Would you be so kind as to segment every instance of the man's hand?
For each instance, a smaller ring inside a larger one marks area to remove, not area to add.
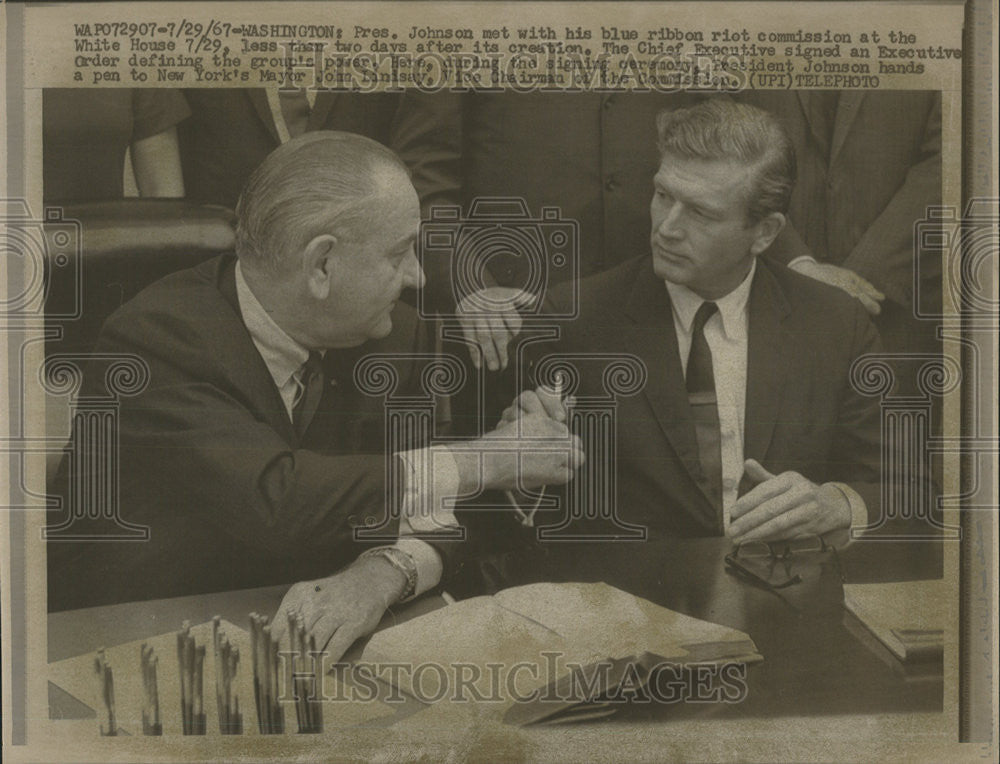
[[[357,639],[373,631],[389,606],[396,602],[406,587],[406,577],[390,563],[377,557],[359,560],[337,574],[321,579],[297,583],[286,593],[272,622],[272,637],[280,642],[280,650],[288,650],[287,613],[301,613],[306,629],[315,636],[317,648],[321,650],[325,647],[331,662],[337,661]]]
[[[465,338],[470,344],[470,352],[473,364],[478,369],[484,359],[490,372],[507,368],[508,362],[507,345],[520,331],[523,322],[517,308],[534,303],[536,296],[519,289],[503,287],[490,287],[476,292],[463,299],[459,304],[456,311],[459,316]]]
[[[459,494],[473,493],[485,489],[509,490],[538,488],[543,485],[561,485],[571,481],[576,470],[585,462],[581,439],[570,433],[566,425],[542,413],[522,413],[508,420],[503,420],[494,431],[477,440],[449,444],[448,448],[454,458],[460,477]]]
[[[876,316],[881,312],[880,302],[886,297],[868,281],[859,275],[846,268],[827,263],[819,263],[811,258],[803,258],[790,266],[793,270],[843,290],[860,301],[869,313]]]
[[[758,540],[781,540],[811,535],[821,535],[833,530],[850,527],[851,521],[851,507],[846,497],[835,485],[817,485],[796,472],[785,472],[775,477],[754,460],[749,458],[745,463],[746,474],[758,484],[736,502],[732,509],[730,532],[735,542]]]
[[[536,414],[544,415],[557,422],[564,423],[567,417],[567,401],[550,389],[540,386],[536,390],[522,392],[503,412],[499,426],[516,421],[517,418],[525,415]]]
[[[497,429],[485,436],[482,441],[492,451],[485,454],[486,479],[487,487],[499,489],[531,489],[546,485],[560,485],[570,482],[576,470],[585,462],[580,437],[571,434],[565,424],[556,421],[543,414],[524,414],[511,422],[501,422]]]

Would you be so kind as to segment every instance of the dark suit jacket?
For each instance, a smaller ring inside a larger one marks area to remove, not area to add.
[[[789,217],[807,249],[821,261],[841,265],[863,276],[886,294],[889,300],[909,310],[913,296],[914,224],[926,217],[927,206],[941,204],[941,94],[933,91],[842,91],[829,138],[823,125],[815,124],[809,105],[811,94],[806,91],[787,93],[756,91],[739,94],[738,98],[770,110],[783,121],[796,149],[799,177],[792,198]],[[940,249],[921,252],[921,275],[932,284],[937,283],[938,301],[923,307],[940,310]],[[806,250],[786,248],[789,257]]]
[[[748,305],[748,355],[744,457],[756,459],[773,474],[794,469],[815,482],[842,481],[852,486],[865,499],[871,518],[879,513],[880,433],[878,400],[857,395],[849,381],[850,364],[860,355],[879,350],[878,334],[859,303],[840,291],[800,275],[780,265],[759,258]],[[645,526],[655,533],[679,536],[705,536],[719,533],[700,472],[696,437],[690,413],[667,289],[653,271],[651,258],[645,255],[582,283],[579,319],[562,324],[562,341],[535,356],[542,362],[549,351],[571,354],[632,354],[643,362],[649,376],[642,392],[617,400],[616,480],[618,516],[626,522]],[[601,374],[581,355],[579,397],[603,393]],[[586,471],[598,468],[596,455],[592,452],[576,482],[588,480]],[[551,298],[556,308],[568,298],[568,290],[557,290]]]
[[[49,542],[51,609],[296,581],[329,574],[355,558],[365,548],[352,533],[371,519],[379,523],[389,517],[386,533],[395,533],[399,523],[387,514],[383,399],[359,393],[351,378],[356,359],[369,352],[411,353],[425,349],[423,330],[411,309],[401,304],[393,314],[394,330],[389,337],[352,350],[328,352],[324,360],[328,385],[313,420],[301,439],[296,436],[270,374],[242,322],[236,297],[233,256],[223,256],[158,281],[112,315],[103,329],[95,354],[124,353],[139,356],[149,367],[149,386],[137,396],[120,398],[120,503],[122,520],[150,528],[149,542]],[[104,394],[103,366],[99,361],[86,371],[81,397]],[[421,371],[415,359],[398,362],[403,391],[413,388]],[[69,459],[64,459],[52,492],[65,494]]]
[[[193,201],[234,207],[249,175],[280,142],[265,92],[260,88],[213,89],[188,89],[183,91],[191,108],[192,116],[178,127],[187,196]],[[358,133],[387,144],[399,96],[387,93],[363,94],[319,92],[306,127],[307,131],[326,129]]]

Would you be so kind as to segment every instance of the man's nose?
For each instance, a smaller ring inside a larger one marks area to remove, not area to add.
[[[660,235],[665,238],[680,238],[683,234],[683,230],[681,224],[682,206],[675,202],[666,211],[658,226],[657,230]]]
[[[406,260],[403,281],[405,287],[416,289],[422,289],[426,281],[425,275],[416,256],[415,251],[411,248]]]

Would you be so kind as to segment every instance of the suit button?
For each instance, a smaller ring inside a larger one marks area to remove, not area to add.
[[[614,178],[613,176],[609,176],[605,183],[605,189],[608,191],[615,191],[619,186],[618,182]]]
[[[603,106],[604,109],[609,110],[613,105],[615,101],[615,96],[609,96],[604,99]]]

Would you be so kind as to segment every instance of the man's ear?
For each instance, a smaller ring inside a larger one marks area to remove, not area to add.
[[[329,295],[335,276],[336,261],[338,256],[338,238],[331,234],[321,234],[310,240],[305,247],[302,260],[308,290],[313,297],[319,300],[326,299]]]
[[[777,212],[773,212],[755,224],[756,232],[756,237],[751,245],[751,253],[755,256],[759,255],[765,251],[773,242],[785,226],[786,222],[786,217],[781,213]]]

